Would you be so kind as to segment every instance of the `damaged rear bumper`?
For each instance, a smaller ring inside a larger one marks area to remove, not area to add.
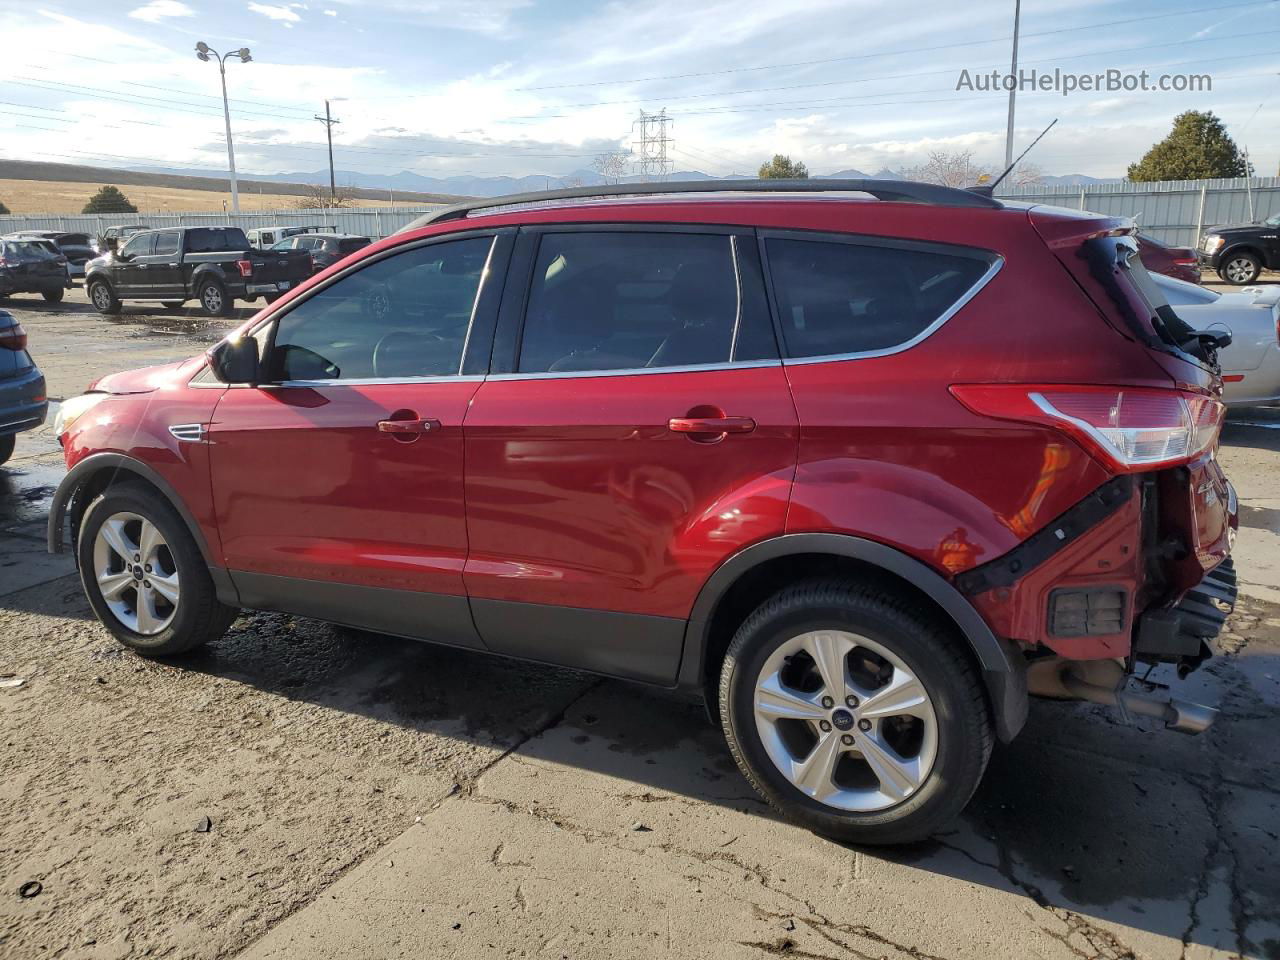
[[[1135,658],[1144,662],[1176,662],[1184,675],[1211,655],[1210,642],[1220,634],[1235,605],[1238,592],[1236,575],[1232,561],[1230,556],[1206,575],[1200,584],[1186,592],[1182,600],[1171,608],[1148,610],[1139,617],[1135,634],[1133,651]]]

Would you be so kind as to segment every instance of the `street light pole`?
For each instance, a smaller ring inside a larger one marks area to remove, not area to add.
[[[250,50],[246,47],[221,55],[202,41],[196,44],[197,58],[207,63],[212,58],[218,60],[224,109],[224,114],[233,214],[240,214],[237,178],[236,174],[226,81],[225,62],[229,56],[238,56],[242,62],[247,63],[252,60]]]
[[[1005,170],[1013,164],[1013,146],[1015,115],[1015,106],[1017,79],[1020,14],[1020,0],[1015,0],[1015,11],[1013,35],[1012,58],[1008,107],[1005,160]]]

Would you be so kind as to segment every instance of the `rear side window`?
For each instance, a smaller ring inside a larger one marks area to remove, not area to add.
[[[370,244],[369,238],[346,238],[338,241],[338,252],[344,255],[349,254]]]
[[[56,239],[59,244],[71,246],[89,246],[89,235],[81,233],[63,234]]]
[[[247,250],[250,246],[242,228],[191,228],[186,235],[186,251],[192,253],[215,252],[235,252]]]
[[[526,314],[518,372],[533,373],[640,369],[729,362],[739,313],[739,294],[730,236],[726,235],[586,232],[582,233],[549,233],[541,237]]]
[[[855,243],[831,240],[770,237],[764,241],[776,304],[788,358],[801,358],[877,352],[902,347],[927,331],[965,298],[995,262],[995,256],[984,252],[934,246]]]
[[[154,255],[172,255],[178,252],[180,240],[180,232],[175,230],[173,231],[164,231],[156,234],[156,241],[154,251]]]

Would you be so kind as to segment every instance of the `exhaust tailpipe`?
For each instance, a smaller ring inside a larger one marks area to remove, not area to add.
[[[1125,689],[1128,678],[1121,663],[1115,660],[1071,661],[1058,658],[1045,658],[1031,663],[1027,674],[1029,694],[1051,698],[1083,700],[1116,708],[1125,718],[1138,715],[1163,721],[1168,729],[1191,735],[1202,733],[1212,725],[1219,713],[1216,709],[1182,700]]]

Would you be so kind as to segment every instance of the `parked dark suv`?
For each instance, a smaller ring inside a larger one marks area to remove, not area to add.
[[[62,406],[57,429],[69,470],[50,511],[50,549],[71,541],[94,612],[124,645],[148,656],[173,656],[221,636],[240,607],[279,611],[705,694],[745,775],[773,805],[811,829],[861,842],[900,842],[928,835],[967,804],[994,744],[1019,733],[1030,692],[1114,704],[1191,732],[1206,727],[1214,711],[1125,688],[1136,665],[1170,661],[1188,672],[1202,661],[1236,594],[1228,557],[1236,520],[1236,496],[1214,457],[1223,413],[1213,334],[1192,331],[1161,298],[1138,258],[1132,221],[1012,203],[925,184],[870,180],[626,185],[483,200],[434,213],[301,285],[200,358],[103,378]]]

